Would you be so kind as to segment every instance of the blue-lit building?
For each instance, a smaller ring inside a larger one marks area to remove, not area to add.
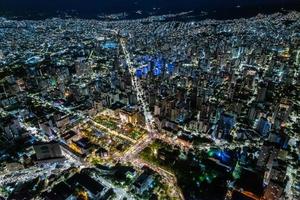
[[[233,167],[234,163],[233,160],[234,162],[234,155],[232,151],[226,150],[214,149],[210,149],[208,153],[209,157],[213,157],[221,162],[221,163],[231,167]]]
[[[271,128],[271,124],[266,118],[262,117],[258,120],[257,121],[255,126],[257,131],[263,136],[267,136]]]
[[[113,49],[117,48],[117,43],[112,41],[106,41],[103,45],[102,43],[102,48],[107,49]]]
[[[168,65],[167,63],[167,73],[172,75],[175,69],[175,67],[173,63],[169,63]]]
[[[143,74],[143,73],[142,69],[136,69],[135,75],[139,78],[142,78]]]
[[[224,113],[220,116],[220,119],[218,125],[219,130],[218,133],[218,138],[227,138],[229,135],[231,130],[234,126],[236,122],[236,118],[235,115]]]
[[[154,63],[153,74],[154,76],[158,76],[162,74],[163,70],[163,65],[164,67],[163,60],[160,58],[159,58],[155,60]]]
[[[139,67],[136,69],[136,71],[135,75],[139,78],[141,78],[147,76],[151,70],[149,65],[143,65]]]

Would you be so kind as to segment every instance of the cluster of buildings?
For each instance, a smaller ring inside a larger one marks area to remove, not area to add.
[[[0,169],[4,169],[1,195],[10,195],[19,184],[31,180],[29,175],[24,179],[12,181],[10,174],[17,175],[17,171],[29,171],[37,167],[50,169],[47,176],[61,174],[72,167],[94,168],[95,161],[111,165],[133,148],[141,141],[147,141],[147,122],[144,115],[149,112],[153,116],[156,134],[167,135],[160,139],[183,151],[173,160],[180,160],[183,154],[192,155],[191,169],[195,167],[203,170],[213,162],[213,166],[218,166],[214,172],[207,172],[208,181],[196,181],[198,186],[182,189],[183,196],[196,199],[206,199],[199,193],[190,191],[207,185],[209,189],[218,174],[230,174],[217,178],[223,185],[224,199],[298,199],[300,194],[299,148],[300,118],[299,113],[300,103],[300,13],[290,12],[286,14],[260,15],[253,18],[222,21],[211,20],[187,22],[173,21],[151,18],[134,20],[106,21],[71,19],[49,19],[41,21],[16,21],[0,18]],[[74,199],[76,195],[84,199],[113,199],[127,193],[134,194],[136,198],[153,198],[149,193],[157,190],[157,171],[142,168],[127,186],[109,183],[88,173],[77,171],[63,180],[57,179],[39,194],[45,199]],[[124,39],[135,71],[130,71],[124,52],[120,43]],[[220,149],[219,153],[213,153],[206,163],[200,159],[203,152],[209,152],[214,148]],[[149,110],[145,111],[139,99],[145,100]],[[158,151],[158,158],[166,157],[166,152]],[[140,83],[140,88],[133,87],[133,79]],[[191,150],[181,149],[180,144],[188,146]],[[148,142],[141,142],[140,148]]]

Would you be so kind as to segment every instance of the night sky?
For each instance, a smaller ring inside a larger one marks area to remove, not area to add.
[[[153,11],[153,8],[160,8],[159,12],[156,9],[156,14],[162,14],[172,12],[186,11],[190,10],[215,11],[222,13],[228,11],[232,12],[233,9],[237,10],[237,15],[241,15],[243,11],[238,11],[236,7],[238,4],[243,10],[251,9],[251,12],[262,12],[270,10],[279,10],[280,8],[300,10],[300,0],[0,0],[0,11],[2,15],[7,14],[11,16],[26,16],[29,12],[31,15],[42,14],[49,16],[56,16],[57,11],[62,12],[73,10],[75,10],[80,17],[87,17],[104,13],[108,14],[122,12],[134,12],[138,10],[141,10],[145,12],[149,12]]]

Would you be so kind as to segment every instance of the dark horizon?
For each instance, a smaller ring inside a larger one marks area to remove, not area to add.
[[[259,13],[265,13],[267,14],[280,11],[283,9],[300,11],[300,1],[296,0],[229,0],[225,2],[224,0],[212,0],[208,2],[203,0],[187,0],[183,1],[179,0],[102,0],[88,0],[84,1],[80,0],[17,0],[0,0],[0,16],[11,17],[16,17],[20,19],[39,19],[55,17],[60,17],[65,13],[74,17],[81,18],[97,18],[98,15],[107,14],[113,14],[125,12],[130,14],[132,18],[139,17],[145,17],[151,15],[157,15],[180,12],[194,10],[196,15],[202,11],[208,12],[208,17],[220,19],[232,18],[249,17],[256,15]],[[142,15],[138,15],[134,14],[139,10],[142,11]]]

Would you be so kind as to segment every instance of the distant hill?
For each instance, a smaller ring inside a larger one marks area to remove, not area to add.
[[[22,18],[27,19],[36,19],[53,17],[72,16],[82,18],[95,18],[99,15],[104,14],[112,14],[124,12],[128,13],[131,18],[142,17],[152,15],[156,15],[172,13],[193,10],[197,12],[204,11],[209,13],[208,17],[219,18],[235,18],[252,16],[258,13],[264,13],[277,12],[282,8],[300,10],[300,0],[0,0],[0,15],[5,16]]]

